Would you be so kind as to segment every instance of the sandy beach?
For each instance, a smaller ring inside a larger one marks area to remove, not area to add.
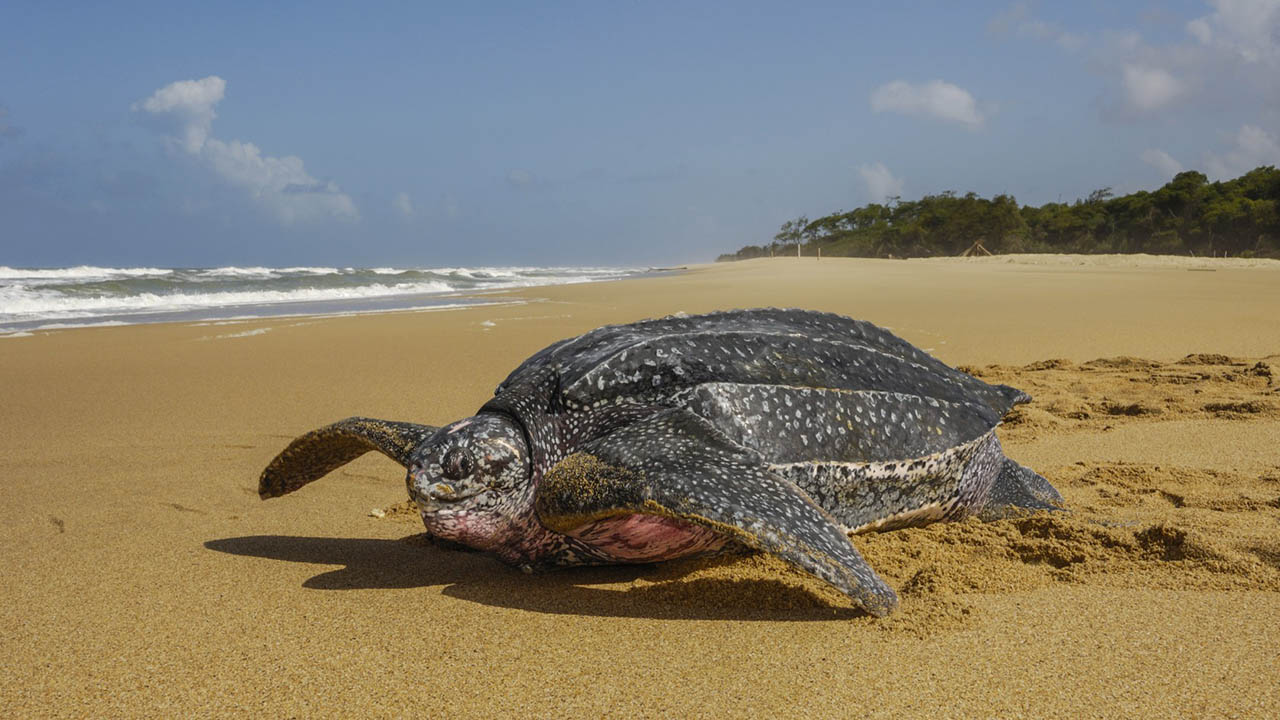
[[[0,716],[319,716],[1252,717],[1280,715],[1280,262],[1176,258],[1027,256],[913,261],[792,258],[704,266],[657,277],[501,292],[510,304],[428,312],[78,329],[0,339],[0,478],[6,499],[0,506]],[[1048,476],[1074,512],[984,523],[974,521],[855,537],[854,542],[902,596],[901,610],[883,621],[858,613],[828,588],[770,559],[752,557],[525,575],[489,558],[424,543],[418,518],[404,511],[404,471],[372,454],[287,497],[263,502],[256,495],[257,474],[292,437],[351,414],[441,424],[472,414],[519,361],[553,341],[608,323],[755,305],[813,308],[873,321],[951,364],[1034,395],[999,430],[1008,455]]]

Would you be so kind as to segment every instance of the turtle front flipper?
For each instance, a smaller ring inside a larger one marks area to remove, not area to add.
[[[292,441],[264,470],[260,477],[259,496],[264,499],[280,496],[296,490],[370,451],[378,451],[407,468],[413,448],[437,431],[438,427],[359,417],[351,417],[305,434]]]
[[[776,555],[838,588],[871,614],[882,617],[897,608],[897,594],[878,577],[832,518],[795,485],[771,473],[759,455],[731,442],[706,421],[685,410],[666,410],[591,442],[553,468],[539,486],[535,507],[542,525],[556,532],[573,535],[575,530],[602,520],[640,514],[666,517],[710,529],[750,547]]]

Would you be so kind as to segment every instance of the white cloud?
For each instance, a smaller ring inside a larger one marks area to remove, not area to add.
[[[1079,36],[1064,31],[1055,24],[1032,17],[1034,4],[1016,3],[992,18],[986,26],[992,35],[1010,34],[1052,42],[1066,49],[1088,48],[1086,59],[1089,69],[1105,78],[1107,87],[1098,105],[1104,118],[1119,120],[1167,119],[1170,106],[1199,110],[1210,108],[1215,112],[1244,110],[1246,118],[1280,109],[1280,84],[1274,78],[1280,75],[1280,0],[1205,0],[1207,14],[1182,16],[1186,36],[1167,38],[1164,26],[1174,13],[1156,8],[1142,13],[1160,40],[1147,39],[1133,29],[1100,30]]]
[[[1004,34],[1017,27],[1028,19],[1030,15],[1030,8],[1026,2],[1017,2],[992,18],[987,24],[987,31],[993,34]]]
[[[531,172],[526,169],[511,169],[507,172],[506,177],[507,182],[513,186],[518,187],[525,187],[533,184],[535,180]]]
[[[1020,38],[1051,42],[1066,50],[1073,51],[1085,46],[1085,37],[1067,31],[1054,23],[1033,18],[1028,5],[1024,2],[1016,3],[992,18],[987,25],[988,32],[998,35],[1003,35],[1012,32]]]
[[[1200,18],[1188,22],[1186,28],[1189,34],[1199,41],[1202,45],[1209,45],[1212,41],[1212,30],[1206,18]]]
[[[1184,92],[1185,87],[1183,83],[1166,70],[1134,64],[1126,64],[1122,69],[1124,86],[1128,101],[1133,108],[1142,111],[1152,111],[1168,104]]]
[[[1063,30],[1055,24],[1039,20],[1026,20],[1019,25],[1016,32],[1019,37],[1054,43],[1064,50],[1074,51],[1079,49],[1086,43],[1082,36]]]
[[[1211,0],[1209,4],[1214,7],[1214,13],[1191,21],[1186,26],[1187,32],[1203,45],[1210,46],[1234,55],[1248,64],[1260,63],[1275,67],[1280,65],[1280,0]]]
[[[897,79],[872,91],[870,98],[871,108],[877,112],[896,112],[909,115],[925,115],[948,121],[960,123],[975,129],[982,126],[984,118],[971,94],[959,86],[938,80],[919,85],[913,85]]]
[[[1158,170],[1164,175],[1170,178],[1183,171],[1183,166],[1179,162],[1166,152],[1162,150],[1153,148],[1145,150],[1141,155],[1141,158],[1144,162]]]
[[[461,213],[461,205],[457,197],[450,193],[444,193],[441,198],[441,208],[447,218],[457,218]]]
[[[217,116],[214,108],[225,96],[226,83],[221,77],[212,76],[201,79],[176,82],[159,89],[148,98],[131,106],[136,111],[144,111],[152,118],[169,123],[164,130],[173,147],[199,160],[225,181],[246,190],[252,198],[271,211],[282,224],[326,218],[358,219],[358,212],[352,200],[331,181],[320,181],[307,173],[302,160],[295,156],[276,157],[264,155],[256,145],[238,140],[224,141],[212,136],[212,123]]]
[[[1263,165],[1280,166],[1280,144],[1275,137],[1261,128],[1253,125],[1243,125],[1232,139],[1233,146],[1223,154],[1209,153],[1206,158],[1206,168],[1210,177],[1217,180],[1224,180],[1236,177]]]
[[[1053,24],[1038,20],[1024,23],[1018,28],[1018,36],[1052,42],[1066,50],[1079,50],[1084,44],[1084,38],[1079,35],[1065,31]]]
[[[1114,79],[1116,91],[1109,110],[1119,117],[1147,114],[1175,103],[1188,107],[1211,108],[1218,112],[1239,107],[1249,113],[1280,106],[1280,84],[1273,79],[1280,73],[1280,0],[1208,0],[1212,12],[1184,23],[1186,36],[1180,40],[1154,44],[1133,33],[1119,41],[1113,36],[1093,58],[1094,65]]]
[[[134,112],[140,109],[155,115],[166,115],[175,121],[181,135],[182,147],[188,153],[195,154],[200,152],[210,134],[213,120],[217,117],[213,107],[225,96],[226,82],[218,76],[211,76],[198,80],[177,81],[160,89],[144,101],[131,105]]]
[[[411,217],[415,215],[415,209],[413,201],[406,192],[400,192],[394,197],[393,202],[394,207],[405,217]]]
[[[879,203],[893,197],[901,196],[904,188],[904,180],[894,177],[887,167],[881,162],[859,166],[858,171],[866,185],[871,201]]]

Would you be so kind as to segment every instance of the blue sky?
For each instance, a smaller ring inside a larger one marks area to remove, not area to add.
[[[7,3],[0,29],[0,265],[444,264],[653,264],[698,261],[771,238],[783,221],[882,200],[948,190],[1014,194],[1023,203],[1074,199],[1106,185],[1122,192],[1159,186],[1180,169],[1200,169],[1216,180],[1280,158],[1280,0],[1218,0],[1212,2],[934,3],[623,3],[293,4]]]

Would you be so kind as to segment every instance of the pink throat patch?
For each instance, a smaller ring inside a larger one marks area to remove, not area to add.
[[[618,562],[653,562],[673,559],[720,549],[727,542],[724,536],[706,528],[682,521],[656,515],[634,514],[593,522],[571,531],[569,535],[611,556]]]

